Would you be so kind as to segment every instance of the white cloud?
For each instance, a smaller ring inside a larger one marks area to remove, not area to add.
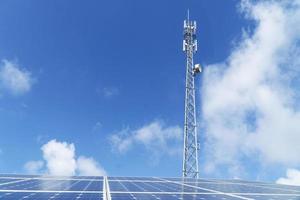
[[[275,182],[279,184],[291,185],[295,185],[300,186],[300,171],[295,169],[288,169],[286,174],[286,178],[280,178]]]
[[[43,156],[43,157],[46,162],[47,167],[49,175],[70,176],[75,175],[76,168],[75,149],[75,148],[74,144],[69,144],[65,142],[59,142],[55,140],[51,140],[46,144],[42,146]]]
[[[23,94],[30,91],[31,88],[33,83],[33,79],[31,75],[31,73],[24,69],[21,69],[16,63],[6,60],[2,60],[2,63],[0,67],[0,89],[5,90],[15,95],[18,95]]]
[[[88,158],[83,156],[80,156],[77,160],[77,166],[78,174],[84,176],[92,176],[90,175],[97,176],[102,176],[107,174],[105,170],[92,158]]]
[[[43,145],[41,149],[43,153],[43,157],[44,161],[32,161],[27,162],[24,167],[28,173],[43,173],[48,175],[61,176],[87,175],[106,175],[106,171],[102,168],[100,164],[96,162],[93,158],[88,158],[83,156],[79,156],[78,159],[76,157],[74,144],[70,144],[66,142],[60,142],[56,140],[52,140],[47,143]],[[44,167],[44,162],[45,162],[46,167]]]
[[[117,133],[110,136],[109,139],[110,140],[113,147],[113,150],[117,150],[120,153],[124,153],[128,151],[132,145],[134,141],[134,136],[130,134],[131,130],[130,132],[129,128],[127,128],[122,130]]]
[[[25,163],[24,167],[27,173],[32,174],[39,174],[43,172],[41,171],[44,166],[44,162],[40,160],[36,161],[30,161],[26,163]]]
[[[142,127],[135,130],[131,130],[128,128],[122,130],[116,134],[111,135],[109,138],[112,144],[114,150],[116,150],[121,153],[125,153],[134,145],[142,145],[149,151],[156,155],[161,154],[173,155],[177,155],[182,153],[182,129],[178,126],[167,126],[161,121],[157,121],[157,120],[145,125]]]
[[[205,146],[206,162],[205,168],[207,173],[214,173],[220,165],[227,166],[229,174],[239,176],[244,170],[242,163],[245,159],[260,162],[263,166],[272,163],[284,165],[300,165],[300,119],[299,104],[296,99],[300,97],[299,86],[300,42],[300,1],[259,1],[255,3],[244,0],[241,7],[248,18],[256,22],[256,28],[252,34],[245,31],[241,42],[235,47],[227,60],[222,63],[213,64],[205,67],[203,89],[203,116],[206,133],[206,142]]]

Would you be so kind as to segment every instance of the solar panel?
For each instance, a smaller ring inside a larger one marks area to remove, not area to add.
[[[237,199],[252,200],[300,200],[300,187],[294,186],[290,186],[259,182],[236,180],[197,179],[168,178],[146,177],[108,177],[86,176],[59,177],[49,176],[40,176],[20,175],[4,174],[0,176],[0,199],[24,199],[29,200],[38,199],[43,200],[47,199],[66,200],[76,199],[89,200],[149,200],[213,200],[233,200]]]

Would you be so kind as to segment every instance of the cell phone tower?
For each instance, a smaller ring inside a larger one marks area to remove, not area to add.
[[[201,70],[201,66],[198,64],[194,66],[193,60],[193,56],[197,50],[196,27],[196,21],[190,21],[189,16],[189,10],[187,20],[184,20],[184,31],[183,50],[186,54],[187,59],[186,68],[186,80],[185,103],[185,111],[184,134],[184,138],[183,161],[183,177],[198,178],[199,171],[198,170],[198,152],[197,129],[196,113],[195,96],[195,77]]]

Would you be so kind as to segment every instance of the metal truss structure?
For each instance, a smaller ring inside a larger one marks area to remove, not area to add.
[[[183,50],[186,54],[187,59],[186,68],[186,81],[185,104],[185,113],[184,136],[183,164],[183,177],[198,178],[199,171],[198,170],[198,152],[197,129],[196,113],[195,96],[195,77],[197,73],[201,72],[201,66],[198,64],[194,66],[193,60],[193,56],[197,50],[196,27],[196,21],[190,21],[188,15],[188,19],[184,21],[184,31]]]

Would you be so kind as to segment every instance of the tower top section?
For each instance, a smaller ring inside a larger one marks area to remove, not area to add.
[[[188,19],[186,20],[184,20],[184,33],[191,33],[195,35],[196,35],[196,21],[191,21]]]
[[[197,39],[196,34],[197,26],[196,21],[191,21],[189,16],[189,12],[188,10],[187,20],[184,20],[184,31],[183,50],[184,52],[188,51],[192,51],[192,53],[195,53],[197,50]]]

